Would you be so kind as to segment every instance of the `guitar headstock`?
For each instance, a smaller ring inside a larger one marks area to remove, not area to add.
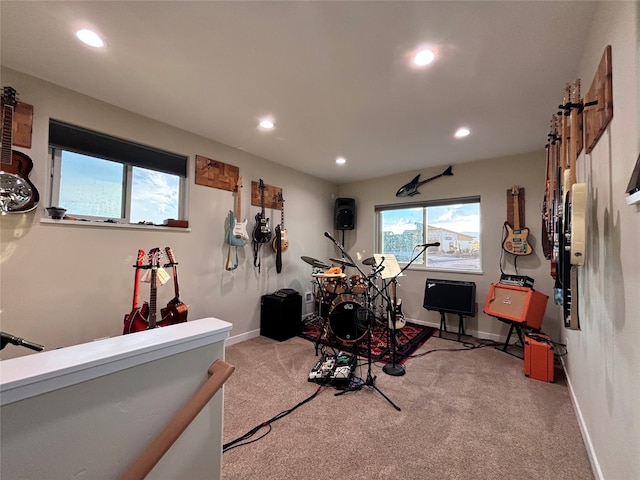
[[[143,265],[145,256],[145,251],[139,248],[138,253],[135,267],[139,267],[139,266]]]
[[[234,192],[239,193],[239,192],[242,187],[242,176],[239,176],[236,183],[234,187]]]
[[[172,247],[165,247],[165,249],[169,263],[171,263],[173,265],[177,264],[175,257],[171,248]]]
[[[283,192],[278,192],[277,195],[277,203],[280,204],[282,210],[282,208],[284,203],[284,199],[282,193]]]
[[[12,87],[7,86],[3,87],[2,104],[4,105],[15,106],[17,103],[17,94],[16,90]]]
[[[151,268],[155,268],[157,269],[159,267],[162,254],[159,248],[155,247],[156,248],[151,249],[148,254],[148,261]]]
[[[519,189],[518,185],[513,184],[511,191],[512,196],[516,197],[519,196]]]
[[[576,107],[580,105],[581,98],[580,100],[581,92],[580,94],[581,87],[581,81],[579,78],[574,81],[572,88],[571,99],[572,106]]]

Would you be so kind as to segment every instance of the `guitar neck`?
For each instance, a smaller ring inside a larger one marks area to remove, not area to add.
[[[149,329],[156,328],[157,314],[157,267],[153,265],[151,273],[150,294],[149,310],[149,314],[148,325]]]
[[[134,284],[134,288],[132,306],[132,311],[138,307],[139,299],[140,270],[142,264],[144,260],[144,251],[139,249],[137,260],[135,267]]]
[[[519,205],[519,204],[518,200],[520,195],[516,194],[514,195],[513,196],[513,205],[514,213],[513,211],[514,221],[514,230],[519,231],[520,229]]]
[[[7,165],[12,163],[12,133],[13,111],[13,106],[4,103],[3,108],[2,142],[1,145],[1,163]]]

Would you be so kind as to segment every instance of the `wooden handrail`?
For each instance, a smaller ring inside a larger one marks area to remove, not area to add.
[[[127,471],[119,478],[122,480],[140,480],[145,478],[163,456],[231,375],[236,368],[222,360],[218,359],[207,369],[210,377],[185,404],[182,408],[131,465]]]

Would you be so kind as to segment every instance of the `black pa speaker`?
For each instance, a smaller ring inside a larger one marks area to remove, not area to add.
[[[355,228],[356,218],[356,212],[355,199],[351,198],[337,198],[335,201],[335,208],[334,212],[335,228],[338,230],[352,230]]]
[[[423,307],[428,310],[434,310],[443,312],[459,314],[471,317],[475,316],[477,311],[476,300],[476,286],[474,282],[467,282],[447,280],[433,279],[426,279]]]

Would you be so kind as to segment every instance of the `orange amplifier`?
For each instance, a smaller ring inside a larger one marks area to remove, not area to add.
[[[530,288],[503,284],[491,284],[484,308],[485,313],[505,320],[520,323],[532,329],[540,329],[542,324],[548,299],[548,296]]]
[[[524,336],[524,362],[525,376],[542,381],[550,382],[554,382],[554,352],[552,340],[547,335],[541,334],[532,334]]]

